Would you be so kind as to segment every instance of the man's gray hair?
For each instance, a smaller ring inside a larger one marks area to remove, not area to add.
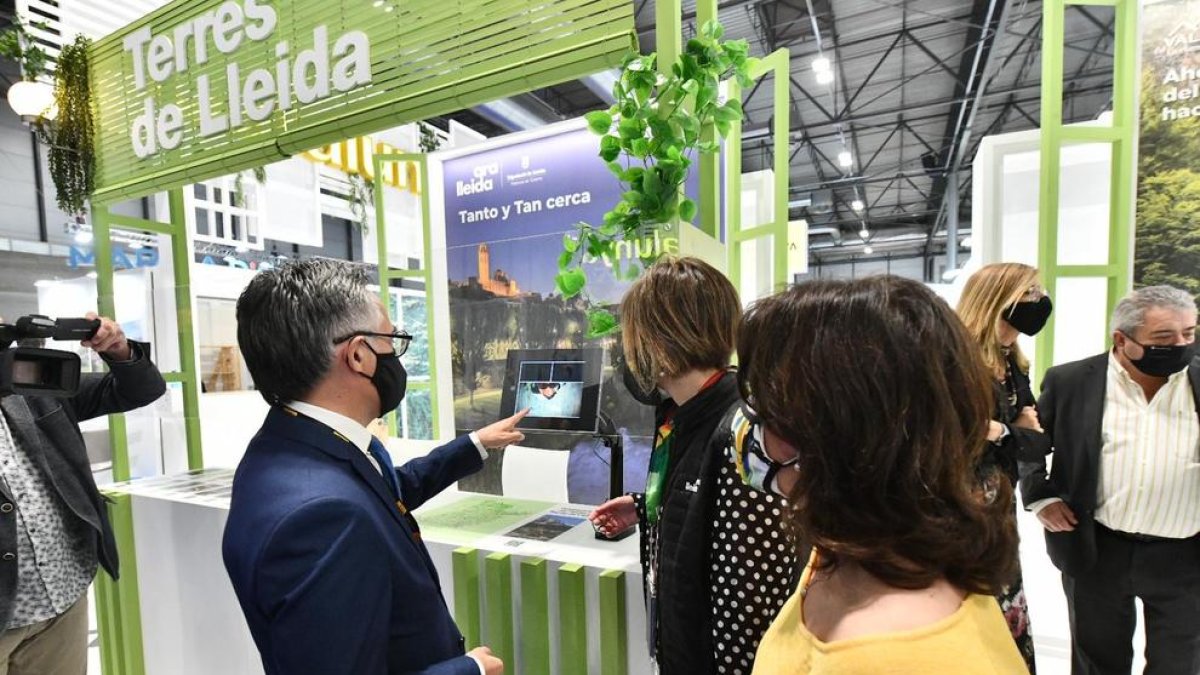
[[[362,265],[327,259],[309,259],[286,263],[278,268],[262,272],[255,276],[240,297],[237,305],[238,341],[247,366],[260,393],[271,404],[300,399],[311,391],[329,371],[335,349],[334,342],[355,332],[375,330],[381,317],[376,295],[369,288],[370,278]]]
[[[1146,311],[1157,308],[1196,312],[1197,306],[1194,298],[1188,291],[1165,285],[1142,287],[1133,291],[1119,302],[1114,310],[1112,318],[1112,331],[1131,336],[1144,324]]]

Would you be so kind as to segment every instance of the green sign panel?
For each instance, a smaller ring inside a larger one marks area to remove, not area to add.
[[[91,79],[96,110],[97,200],[106,201],[141,195],[271,162],[308,149],[575,78],[618,64],[633,36],[632,3],[623,0],[178,0],[96,43],[91,52]]]

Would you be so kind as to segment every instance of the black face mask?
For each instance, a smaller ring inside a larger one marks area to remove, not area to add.
[[[1052,301],[1047,295],[1036,301],[1021,301],[1009,306],[1003,313],[1004,320],[1021,333],[1032,337],[1039,333],[1045,326],[1053,310]]]
[[[1196,342],[1185,345],[1160,346],[1143,344],[1126,335],[1127,340],[1143,348],[1143,357],[1137,360],[1129,359],[1132,365],[1144,374],[1154,377],[1168,377],[1187,368],[1196,355]]]
[[[623,359],[620,366],[622,373],[623,383],[635,400],[645,405],[658,407],[666,399],[656,387],[649,392],[644,390],[638,379],[631,370],[626,362]]]
[[[363,343],[376,357],[376,369],[372,376],[362,375],[370,380],[375,387],[380,399],[380,412],[378,416],[382,417],[394,411],[400,404],[405,396],[407,379],[407,373],[400,360],[394,353],[377,353],[368,343]]]

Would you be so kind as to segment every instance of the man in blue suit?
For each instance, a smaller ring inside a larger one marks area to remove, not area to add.
[[[504,666],[485,646],[464,654],[464,641],[444,602],[437,574],[410,511],[458,480],[480,469],[488,449],[500,449],[525,438],[515,427],[522,414],[459,438],[400,468],[394,467],[384,446],[365,428],[372,420],[398,407],[406,388],[406,373],[399,360],[412,337],[395,329],[362,268],[331,260],[307,260],[258,274],[238,300],[238,341],[255,384],[273,408],[237,470],[223,547],[226,567],[268,675],[418,675],[502,675]]]

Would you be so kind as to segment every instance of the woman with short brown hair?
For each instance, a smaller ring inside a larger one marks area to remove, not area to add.
[[[784,505],[776,496],[749,491],[742,483],[728,453],[731,420],[740,403],[735,374],[729,367],[742,308],[732,284],[716,269],[696,258],[670,258],[653,265],[627,292],[620,311],[628,388],[643,402],[656,405],[656,435],[645,492],[612,500],[598,507],[590,518],[600,531],[613,536],[640,524],[651,652],[662,675],[693,675],[697,673],[750,673],[759,640],[796,581],[799,565],[781,525]]]
[[[984,447],[991,404],[988,374],[973,343],[951,309],[921,284],[892,276],[864,280],[808,283],[763,300],[746,315],[739,336],[740,377],[753,423],[759,427],[764,459],[778,469],[775,482],[788,496],[791,525],[815,548],[797,593],[788,601],[762,642],[754,672],[762,675],[889,672],[899,674],[953,673],[960,675],[1026,672],[993,595],[1010,579],[1016,544],[1011,487],[1002,481],[985,491],[975,471]]]

